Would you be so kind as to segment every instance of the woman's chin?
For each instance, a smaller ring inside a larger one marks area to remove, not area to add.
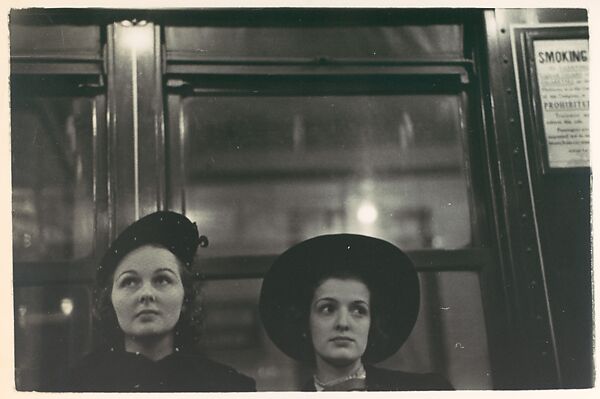
[[[141,340],[158,339],[168,334],[164,329],[151,326],[144,326],[143,328],[139,328],[130,334],[130,337],[135,340],[139,341]]]
[[[346,367],[350,366],[356,363],[360,358],[349,354],[340,353],[342,354],[336,354],[332,356],[325,357],[322,359],[331,365],[339,368]]]

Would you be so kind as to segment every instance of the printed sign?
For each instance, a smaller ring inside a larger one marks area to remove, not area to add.
[[[537,79],[539,89],[548,157],[548,166],[554,168],[589,167],[589,44],[587,39],[563,39],[559,40],[534,40],[534,50]]]

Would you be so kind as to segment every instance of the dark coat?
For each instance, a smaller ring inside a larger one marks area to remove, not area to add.
[[[413,391],[446,390],[454,390],[453,386],[440,375],[431,373],[421,374],[378,368],[373,366],[365,365],[366,377],[366,391]],[[316,391],[315,386],[312,380],[304,386],[303,391]]]
[[[205,358],[199,355],[176,352],[156,362],[143,356],[123,351],[98,351],[90,354],[83,358],[79,365],[70,372],[64,384],[55,391],[92,392],[232,392],[256,391],[255,381],[251,378],[241,374],[232,368]]]

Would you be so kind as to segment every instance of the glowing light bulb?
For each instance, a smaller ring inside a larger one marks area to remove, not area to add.
[[[131,26],[123,32],[124,36],[123,40],[129,48],[136,50],[148,49],[152,47],[153,41],[152,29],[148,27],[140,26]]]
[[[372,203],[367,201],[367,202],[362,203],[359,207],[357,211],[357,217],[360,222],[364,224],[373,224],[377,220],[378,216],[378,211],[376,207]]]
[[[74,308],[74,306],[73,302],[71,298],[63,298],[60,303],[60,308],[63,314],[67,316],[71,314]]]

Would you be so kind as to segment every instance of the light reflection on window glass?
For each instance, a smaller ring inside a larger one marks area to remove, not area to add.
[[[201,257],[279,253],[291,244],[315,235],[342,232],[367,234],[387,239],[406,249],[457,248],[469,245],[471,234],[466,172],[462,142],[464,123],[461,119],[464,114],[459,95],[395,95],[353,96],[230,97],[191,97],[183,100],[184,129],[187,136],[187,160],[186,211],[212,243]]]
[[[89,349],[91,342],[90,326],[91,322],[91,291],[88,286],[77,284],[65,285],[64,284],[42,286],[15,287],[14,293],[15,309],[15,383],[18,390],[39,390],[43,391],[55,386],[57,378],[63,378],[64,371],[80,360],[80,355]]]
[[[13,248],[15,261],[59,260],[80,258],[90,254],[92,249],[94,226],[93,193],[93,140],[94,100],[90,98],[19,96],[14,95],[11,107],[12,174],[13,180]]]

